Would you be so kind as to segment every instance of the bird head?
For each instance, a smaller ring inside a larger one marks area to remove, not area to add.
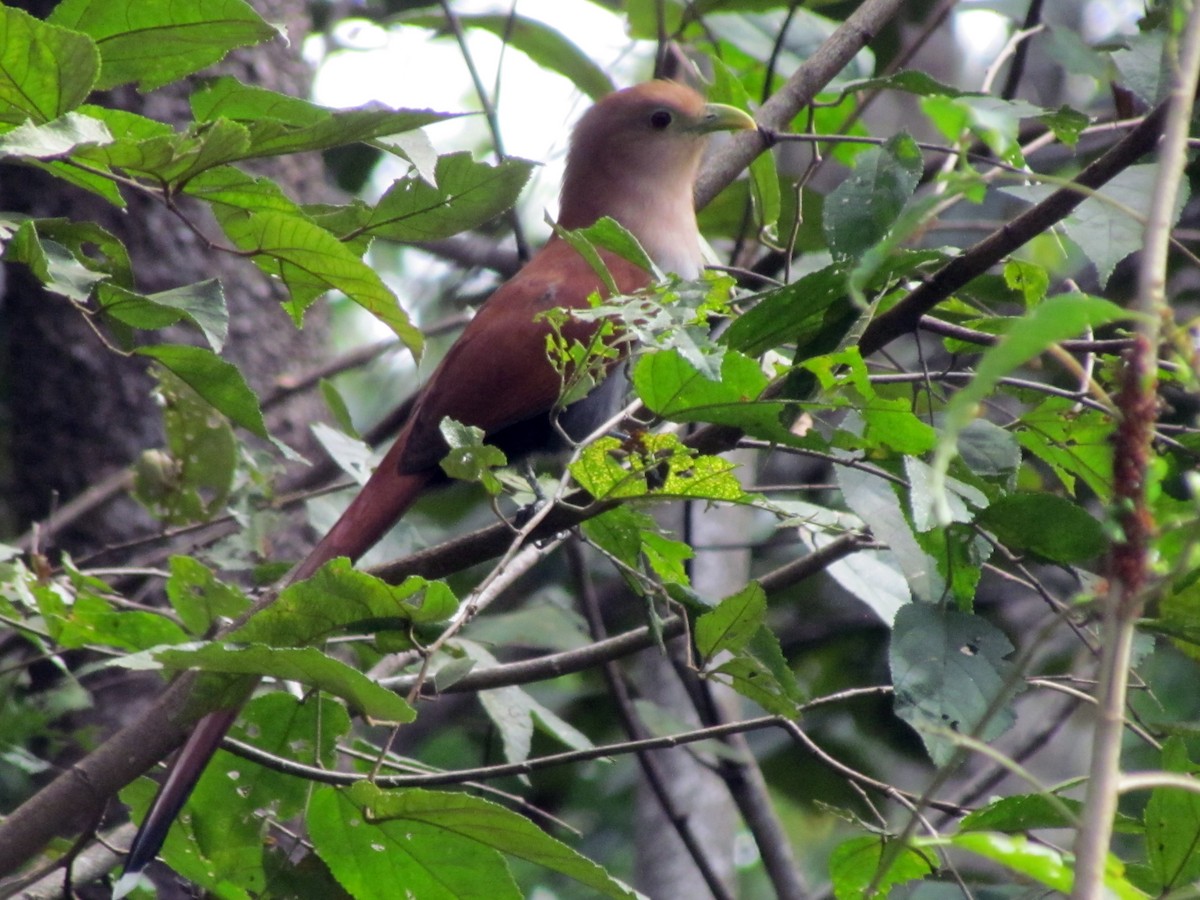
[[[747,113],[730,106],[706,103],[703,97],[687,86],[667,81],[653,81],[613,93],[600,100],[581,117],[572,135],[560,201],[560,224],[566,228],[586,227],[605,215],[615,219],[636,237],[659,266],[686,276],[694,275],[700,264],[699,236],[695,225],[693,189],[708,135],[718,131],[753,130],[757,125]]]

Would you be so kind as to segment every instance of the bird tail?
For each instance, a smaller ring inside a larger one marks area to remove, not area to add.
[[[136,886],[139,874],[152,862],[159,851],[172,824],[223,738],[238,716],[239,707],[212,712],[200,720],[176,757],[134,839],[126,858],[122,875],[114,889],[113,898],[119,900]]]
[[[283,586],[308,578],[326,562],[336,557],[345,556],[355,561],[374,545],[414,502],[434,476],[431,472],[400,474],[394,447],[332,528],[313,549],[282,581]],[[157,855],[173,822],[226,733],[238,716],[239,706],[210,713],[201,719],[175,759],[131,846],[113,898],[123,897],[138,883],[138,875]]]
[[[343,556],[355,561],[375,545],[418,498],[433,477],[433,473],[424,471],[408,474],[399,473],[389,453],[334,525],[313,549],[283,580],[284,586],[308,578],[329,560]]]

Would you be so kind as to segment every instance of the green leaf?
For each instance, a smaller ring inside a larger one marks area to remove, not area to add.
[[[756,629],[742,651],[736,656],[706,673],[714,680],[725,683],[769,712],[794,718],[803,696],[794,674],[784,656],[777,636],[765,624]]]
[[[1069,798],[1062,798],[1052,794],[1028,794],[1002,797],[970,813],[961,820],[959,827],[960,831],[996,831],[1010,833],[1021,833],[1039,829],[1060,828],[1078,828],[1083,807],[1082,801]],[[1115,830],[1122,833],[1141,833],[1144,827],[1138,820],[1118,812],[1114,824]]]
[[[318,642],[351,629],[381,628],[406,629],[410,626],[444,621],[457,610],[457,600],[444,584],[412,576],[396,587],[355,568],[345,558],[330,561],[307,580],[287,586],[274,603],[259,612],[228,636],[231,640],[285,647]]]
[[[594,101],[613,91],[614,86],[608,74],[578,47],[559,32],[534,19],[515,14],[458,14],[455,19],[463,28],[475,28],[492,32],[506,44],[523,53],[541,68],[563,75]],[[444,15],[421,13],[398,16],[393,20],[399,24],[438,29],[446,29],[447,23]]]
[[[656,414],[676,421],[691,422],[700,421],[732,426],[766,439],[791,443],[796,437],[782,424],[787,405],[777,401],[755,402],[769,382],[757,361],[734,350],[727,350],[721,357],[719,379],[708,378],[678,348],[644,354],[635,365],[632,380],[639,397]]]
[[[263,896],[270,877],[264,870],[265,828],[272,820],[285,819],[298,815],[308,797],[308,782],[293,776],[269,770],[226,752],[216,752],[170,831],[160,856],[176,873],[214,897],[226,898],[251,897],[245,889],[253,889],[256,896]],[[310,698],[300,702],[285,692],[275,692],[249,700],[240,715],[232,735],[274,755],[328,768],[333,767],[335,740],[349,730],[349,719],[343,707],[333,701]],[[131,802],[130,791],[124,791],[121,799]],[[144,804],[132,801],[136,812]]]
[[[218,579],[214,573],[194,558],[185,556],[172,556],[170,560],[170,575],[165,586],[167,597],[171,605],[189,631],[195,635],[204,635],[219,618],[233,619],[247,611],[250,605],[250,599],[239,589]]]
[[[1153,196],[1153,187],[1157,174],[1157,164],[1144,164],[1127,167],[1098,190],[1098,195],[1084,200],[1063,223],[1065,231],[1097,268],[1102,284],[1106,286],[1117,263],[1144,246],[1145,223]],[[1183,179],[1174,198],[1174,207],[1170,215],[1170,225],[1177,224],[1190,195],[1190,184]]]
[[[137,349],[137,353],[153,358],[187,384],[216,409],[231,420],[259,437],[269,439],[258,400],[237,368],[204,348],[176,345],[156,345]]]
[[[1106,413],[1088,409],[1077,409],[1072,400],[1065,398],[1046,398],[1021,416],[1016,436],[1021,446],[1046,464],[1069,492],[1076,493],[1076,480],[1081,480],[1104,503],[1110,499],[1112,491],[1112,446],[1110,438],[1114,425]]]
[[[165,449],[148,449],[141,454],[135,466],[134,494],[152,513],[168,524],[177,525],[206,521],[222,510],[231,489],[238,455],[237,444],[229,423],[214,406],[169,371],[160,371],[158,394],[163,404],[163,422],[167,441]]]
[[[309,695],[300,700],[282,689],[253,698],[241,711],[233,735],[275,756],[309,765],[333,769],[337,767],[339,739],[351,732],[351,719],[343,705],[322,695]],[[270,809],[277,821],[301,814],[309,796],[310,784],[306,779],[249,763],[228,753],[228,770],[215,805],[239,805],[248,810]],[[229,796],[230,788],[236,785],[237,800]]]
[[[880,893],[872,896],[887,896],[890,887],[933,874],[937,870],[936,861],[907,846],[891,847],[879,836],[864,835],[844,841],[834,850],[829,859],[830,875],[835,896],[840,900],[865,900],[867,888],[873,883]],[[886,850],[891,850],[885,873],[879,872]]]
[[[627,3],[631,34],[654,41],[661,34],[660,27],[672,35],[692,21],[694,11],[702,11],[705,34],[719,36],[722,56],[728,50],[747,55],[753,62],[748,65],[763,68],[768,59],[775,61],[776,72],[793,72],[815,54],[820,45],[834,33],[841,21],[819,14],[803,6],[785,9],[781,3],[739,0],[717,0],[698,4],[668,4],[665,8],[656,2],[633,4]],[[855,77],[863,77],[876,69],[874,54],[864,47],[834,79],[836,83]]]
[[[1043,266],[1011,258],[1005,265],[1003,276],[1006,286],[1019,291],[1023,297],[1026,307],[1030,308],[1041,302],[1045,298],[1049,285],[1049,274]]]
[[[465,847],[474,844],[512,856],[559,873],[608,897],[635,898],[635,893],[607,874],[602,868],[550,836],[525,818],[494,803],[464,794],[441,793],[421,790],[384,791],[364,781],[351,787],[345,792],[351,802],[362,809],[365,817],[390,833],[393,825],[402,833],[408,828],[425,827],[441,833],[445,841]],[[483,894],[472,893],[467,896],[489,896],[486,884],[478,887]]]
[[[926,603],[912,603],[901,608],[896,617],[889,656],[895,695],[894,701],[897,714],[917,730],[935,764],[946,765],[953,757],[957,744],[947,732],[974,734],[984,741],[991,741],[1010,727],[1015,718],[1008,704],[1000,705],[1012,688],[1007,683],[1010,665],[1004,659],[1014,651],[1010,642],[1000,631],[978,616],[945,609]]]
[[[764,624],[767,606],[765,593],[757,582],[751,582],[743,590],[724,599],[711,611],[700,616],[695,622],[694,639],[698,653],[705,661],[721,651],[736,653],[743,649],[760,627]]]
[[[646,496],[735,501],[744,499],[746,495],[733,473],[734,464],[719,457],[698,454],[683,445],[675,434],[639,434],[636,443],[625,443],[614,437],[601,438],[585,448],[579,459],[570,466],[570,472],[577,482],[597,499]]]
[[[645,513],[624,504],[609,510],[584,522],[582,527],[588,539],[603,551],[629,567],[636,569],[640,562],[643,534],[658,527],[653,519]]]
[[[529,756],[535,724],[541,723],[545,731],[572,749],[585,749],[593,746],[592,742],[583,734],[533,698],[529,693],[515,686],[479,691],[479,700],[491,721],[499,732],[506,760],[510,762],[524,762]],[[497,659],[480,645],[471,641],[461,641],[460,645],[468,658],[480,669],[497,666]]]
[[[218,166],[190,178],[184,190],[188,194],[215,207],[219,219],[234,211],[259,212],[272,211],[305,218],[306,212],[287,196],[275,182],[267,178],[254,177],[232,166]]]
[[[53,120],[39,125],[29,121],[0,136],[0,156],[19,156],[43,159],[67,155],[79,147],[112,143],[113,138],[106,125],[101,121],[72,110]]]
[[[956,96],[926,96],[921,101],[922,108],[949,139],[956,141],[961,138],[961,131],[965,128],[977,135],[998,157],[1013,165],[1020,165],[1024,162],[1020,152],[1019,135],[1020,124],[1023,119],[1038,117],[1044,113],[1043,109],[1024,100],[1007,100],[989,95],[971,94],[960,94]]]
[[[866,429],[863,433],[863,449],[888,448],[898,453],[913,456],[922,455],[936,446],[938,438],[936,430],[913,412],[913,404],[910,398],[889,398],[876,395],[865,402],[858,410]]]
[[[236,159],[281,155],[305,151],[322,150],[359,141],[366,141],[411,130],[455,115],[426,110],[394,110],[376,107],[358,109],[332,110],[304,100],[240,82],[226,76],[210,80],[190,97],[193,114],[197,122],[212,123],[222,120],[237,122],[247,130],[249,141],[244,153]]]
[[[1143,246],[1145,224],[1153,194],[1153,186],[1157,173],[1156,164],[1133,165],[1123,170],[1080,204],[1062,223],[1067,235],[1096,267],[1102,285],[1106,286],[1117,264]],[[1039,202],[1056,189],[1048,184],[1003,187],[1005,193],[1031,203]],[[1185,180],[1175,198],[1175,205],[1170,218],[1172,224],[1177,223],[1190,194],[1189,185]]]
[[[880,90],[897,90],[920,96],[938,96],[959,97],[968,93],[940,82],[925,72],[916,70],[902,70],[887,76],[861,79],[840,85],[841,91],[838,97],[845,97],[855,93]]]
[[[888,545],[914,596],[927,601],[940,600],[945,586],[938,575],[936,566],[916,539],[894,487],[884,479],[856,468],[844,466],[835,468],[836,478],[847,506],[870,528],[873,535]]]
[[[112,135],[112,141],[96,146],[79,147],[72,158],[102,172],[115,170],[161,182],[170,182],[174,190],[183,181],[230,158],[242,156],[249,141],[247,129],[241,124],[224,120],[218,123],[193,123],[182,134],[157,121],[124,110],[88,105],[81,110],[105,125]]]
[[[918,539],[925,550],[937,563],[939,575],[946,581],[946,601],[954,601],[957,608],[968,613],[973,609],[983,567],[990,559],[995,549],[993,543],[976,531],[972,525],[956,525],[944,528],[935,528],[918,534]]]
[[[1093,79],[1111,79],[1112,69],[1106,53],[1089,45],[1077,30],[1066,25],[1054,25],[1047,23],[1048,56],[1058,61],[1064,69],[1072,74],[1087,76]]]
[[[485,443],[483,430],[473,426],[467,426],[451,419],[445,419],[438,428],[449,449],[440,464],[445,473],[453,478],[481,484],[493,496],[499,495],[503,489],[502,483],[493,471],[507,465],[507,459],[500,449]]]
[[[850,325],[860,315],[849,299],[846,287],[846,269],[839,265],[831,265],[805,275],[791,284],[764,294],[758,303],[733,321],[720,340],[728,346],[750,356],[757,356],[784,343],[795,343],[801,356],[811,356],[833,350]],[[833,339],[818,340],[822,335],[835,335]]]
[[[692,547],[683,541],[670,538],[657,531],[651,530],[644,530],[641,535],[641,550],[644,558],[660,583],[667,585],[679,585],[685,587],[691,587],[686,564],[695,556]]]
[[[254,253],[256,264],[270,275],[282,278],[292,293],[290,307],[293,317],[299,322],[306,308],[328,290],[340,290],[350,299],[372,313],[391,329],[414,354],[419,356],[423,345],[423,336],[412,324],[396,298],[373,269],[330,233],[306,218],[269,211],[222,216],[221,223],[229,237],[241,248]]]
[[[361,437],[355,426],[349,407],[341,393],[331,379],[321,378],[317,384],[327,409],[331,415],[337,429],[325,427],[328,431],[338,433],[361,444]],[[345,468],[342,462],[338,460],[339,466]]]
[[[1075,147],[1083,130],[1091,124],[1091,119],[1085,114],[1068,106],[1064,105],[1055,110],[1046,112],[1038,116],[1039,120],[1053,131],[1057,139],[1069,146]]]
[[[47,238],[41,238],[36,220],[25,220],[15,232],[5,248],[4,257],[6,261],[24,263],[47,290],[81,303],[87,301],[96,285],[107,277],[106,273],[98,272],[80,260],[79,256],[66,246]]]
[[[596,222],[584,228],[569,230],[546,218],[555,234],[569,244],[588,264],[599,279],[605,291],[612,296],[619,296],[622,292],[609,268],[609,262],[600,251],[602,244],[606,244],[621,258],[634,262],[652,274],[656,280],[664,275],[661,270],[654,264],[636,239],[616,221],[608,217],[603,217]]]
[[[32,221],[39,235],[66,247],[74,257],[76,262],[95,273],[106,275],[117,284],[129,287],[134,283],[133,269],[127,249],[119,239],[95,222],[75,221],[65,218],[40,218]]]
[[[0,5],[0,121],[18,125],[28,119],[39,124],[51,121],[80,105],[94,87],[100,71],[100,54],[92,40],[84,34],[41,21],[20,10]]]
[[[1082,507],[1067,499],[1048,493],[1013,493],[1000,498],[979,515],[978,522],[984,528],[993,532],[1002,543],[1014,550],[1028,550],[1051,561],[1068,564],[1085,562],[1105,552],[1108,542],[1103,525]]]
[[[1149,865],[1164,893],[1190,885],[1200,879],[1200,796],[1192,792],[1172,787],[1157,787],[1152,791],[1144,813],[1146,843]],[[1162,766],[1163,771],[1193,776],[1200,772],[1200,767],[1189,759],[1185,741],[1181,737],[1171,736],[1163,743]]]
[[[1024,835],[1014,836],[989,832],[968,832],[955,835],[947,839],[914,839],[915,846],[948,846],[967,851],[999,863],[1012,872],[1033,880],[1066,895],[1070,895],[1074,880],[1074,859],[1043,843],[1034,841]],[[1125,880],[1122,862],[1110,854],[1107,860],[1104,876],[1105,895],[1122,900],[1144,900],[1146,895]]]
[[[1011,478],[1015,475],[1021,463],[1021,451],[1017,437],[1010,431],[997,425],[986,419],[979,418],[973,420],[959,433],[958,452],[963,462],[972,473],[987,478]]]
[[[101,285],[98,295],[100,305],[106,314],[123,323],[139,329],[152,330],[163,328],[185,318],[200,329],[214,352],[220,352],[228,335],[229,317],[221,284],[215,278],[205,281],[149,295],[142,295],[111,285]]]
[[[857,158],[854,172],[829,194],[825,204],[824,227],[830,250],[836,260],[857,259],[888,233],[916,188],[923,170],[921,151],[911,137],[901,132],[881,147],[869,149]]]
[[[369,445],[360,439],[318,421],[310,429],[325,451],[341,470],[354,479],[360,487],[365,485],[379,460]]]
[[[70,604],[63,603],[55,591],[39,592],[39,608],[48,630],[59,647],[66,649],[76,649],[88,646],[110,646],[133,652],[158,646],[184,643],[188,638],[177,624],[162,615],[141,611],[118,611],[103,597],[90,591],[81,591]]]
[[[30,166],[45,171],[60,181],[97,195],[118,209],[125,209],[128,204],[111,177],[103,172],[104,166],[93,167],[102,171],[83,170],[66,162],[57,160],[45,161],[30,160]]]
[[[1165,97],[1173,82],[1173,72],[1177,65],[1164,30],[1157,29],[1123,37],[1125,48],[1112,51],[1110,58],[1118,71],[1122,85],[1133,92],[1148,105],[1157,104]]]
[[[945,523],[951,520],[942,489],[942,481],[956,452],[958,435],[975,416],[978,408],[993,391],[1001,379],[1057,342],[1077,335],[1085,330],[1129,318],[1129,313],[1107,300],[1075,293],[1054,296],[1039,305],[1029,314],[1017,320],[1007,334],[985,352],[970,383],[954,395],[945,410],[940,439],[933,462],[934,480],[931,491],[938,520]]]
[[[316,789],[309,803],[306,822],[314,848],[349,895],[359,900],[394,900],[398,886],[413,900],[517,900],[522,896],[502,856],[484,842],[476,842],[421,816],[376,823],[372,810],[365,811],[344,792],[323,786]],[[448,813],[470,797],[459,794],[430,794],[443,802]]]
[[[256,815],[241,802],[232,802],[247,763],[219,752],[210,762],[180,815],[170,829],[159,855],[180,877],[222,900],[252,900],[265,885],[262,859],[265,819]]]
[[[291,680],[320,689],[343,699],[352,707],[374,721],[386,723],[411,722],[417,714],[404,699],[357,670],[311,647],[291,648],[269,647],[261,644],[241,645],[208,643],[164,650],[156,653],[155,658],[166,667],[176,669],[194,669],[225,674],[245,674]]]
[[[458,152],[439,157],[436,168],[436,187],[417,174],[395,182],[378,202],[361,230],[370,235],[400,242],[417,242],[441,239],[482,225],[504,212],[513,205],[530,176],[533,164],[523,160],[511,158],[494,165],[474,161],[469,152]]]
[[[660,271],[633,234],[612,218],[604,216],[590,226],[565,233],[571,238],[582,238],[590,248],[607,250],[649,272],[654,273]],[[573,239],[572,243],[578,248],[580,244]],[[614,295],[620,291],[613,290]]]
[[[836,561],[828,567],[827,572],[839,585],[866,605],[887,625],[891,625],[899,608],[913,600],[908,582],[890,550],[865,550]],[[812,545],[817,548],[827,545],[833,538],[824,532],[816,531],[811,536]]]
[[[262,42],[277,36],[277,30],[265,22],[244,0],[173,0],[169,3],[144,2],[140,0],[62,0],[51,13],[48,21],[89,35],[99,48],[102,66],[96,89],[106,90],[128,82],[137,82],[140,91],[150,91],[218,62],[232,49]]]
[[[937,525],[930,515],[929,485],[931,480],[931,468],[916,457],[906,456],[903,461],[906,475],[909,482],[909,498],[913,527],[917,533],[932,531]],[[945,500],[953,523],[970,523],[976,518],[974,510],[988,506],[988,498],[974,487],[953,479],[948,479],[945,488]]]

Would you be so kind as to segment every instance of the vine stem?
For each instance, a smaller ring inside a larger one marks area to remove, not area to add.
[[[1164,295],[1171,222],[1186,159],[1188,130],[1200,67],[1200,19],[1189,0],[1176,8],[1186,17],[1174,76],[1139,268],[1138,292],[1133,309],[1139,314],[1135,343],[1126,357],[1123,385],[1117,399],[1122,416],[1115,435],[1114,468],[1114,508],[1124,536],[1110,554],[1110,588],[1104,600],[1097,700],[1099,707],[1082,822],[1075,844],[1076,865],[1072,899],[1083,900],[1102,896],[1106,863],[1121,782],[1120,756],[1131,654],[1136,623],[1143,609],[1150,566],[1149,542],[1154,524],[1146,501],[1146,479],[1156,410],[1157,358],[1161,321],[1169,312]]]

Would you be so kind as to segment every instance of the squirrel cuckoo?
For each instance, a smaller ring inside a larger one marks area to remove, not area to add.
[[[561,377],[547,359],[546,340],[551,328],[537,315],[553,308],[588,308],[588,295],[605,289],[591,266],[563,239],[555,235],[514,277],[497,289],[478,311],[423,387],[401,432],[377,469],[329,532],[284,579],[284,585],[306,578],[334,557],[359,558],[383,536],[428,486],[440,479],[439,462],[448,449],[438,428],[445,416],[482,429],[491,442],[512,453],[527,452],[547,443],[555,433],[548,420],[560,397]],[[606,216],[614,219],[635,236],[659,268],[690,278],[698,275],[703,262],[694,209],[693,189],[707,135],[714,132],[757,128],[751,116],[733,107],[708,103],[692,89],[667,81],[654,81],[613,93],[599,101],[581,117],[572,134],[561,192],[559,223],[564,230],[585,227]],[[239,710],[211,712],[200,722],[176,758],[131,847],[119,888],[130,889],[136,874],[155,857],[172,822]],[[604,410],[589,409],[603,400],[604,385],[563,412],[562,424],[571,436],[583,437],[609,416]],[[650,273],[616,255],[600,251],[621,292],[636,291],[651,282]],[[597,325],[575,321],[564,328],[567,337],[587,341]]]

